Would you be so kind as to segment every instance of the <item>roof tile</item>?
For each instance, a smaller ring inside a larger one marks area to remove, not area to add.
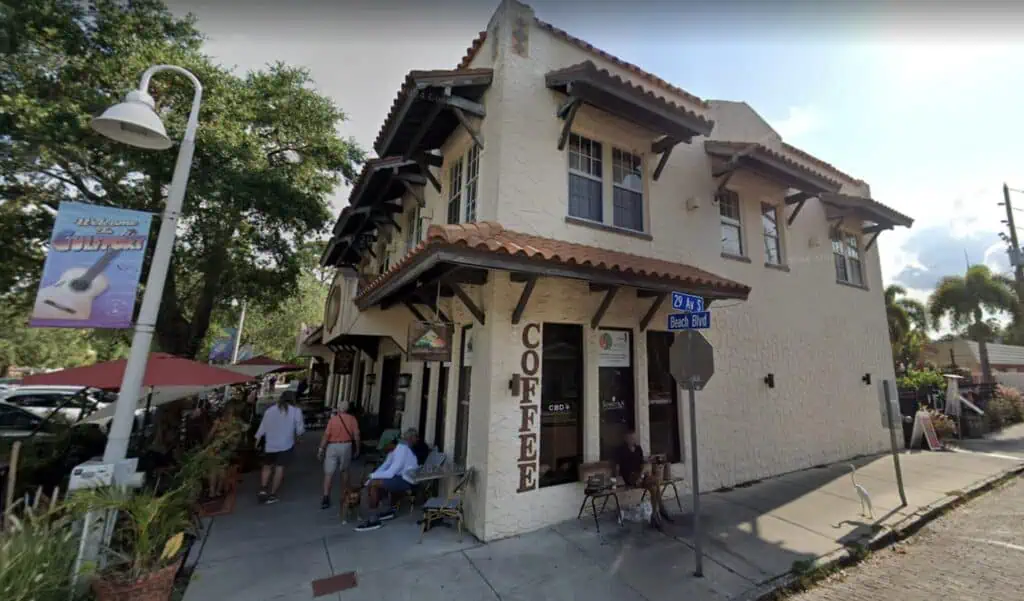
[[[358,299],[381,287],[400,272],[421,254],[432,248],[460,247],[512,256],[520,256],[545,262],[592,267],[617,272],[677,281],[684,285],[708,287],[744,297],[750,292],[748,286],[716,275],[693,266],[575,243],[557,240],[508,230],[496,222],[479,222],[475,223],[430,226],[423,241],[387,271],[371,280],[359,291]]]

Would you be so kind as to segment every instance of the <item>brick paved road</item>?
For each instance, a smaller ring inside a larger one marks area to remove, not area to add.
[[[793,601],[934,601],[941,598],[962,601],[1018,601],[1024,598],[1024,478],[1018,477],[1015,481],[980,497],[927,526],[916,535],[894,547],[878,552],[864,562],[823,582],[813,589],[793,597]]]

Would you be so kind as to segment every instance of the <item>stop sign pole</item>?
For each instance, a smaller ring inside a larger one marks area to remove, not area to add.
[[[677,336],[670,352],[670,372],[678,385],[688,390],[691,452],[693,518],[695,561],[695,576],[703,577],[703,557],[700,521],[700,499],[695,391],[703,389],[714,373],[713,347],[698,330],[710,328],[711,319],[710,312],[706,311],[703,298],[679,292],[672,292],[672,307],[682,313],[668,315],[667,330],[685,332],[684,336]]]

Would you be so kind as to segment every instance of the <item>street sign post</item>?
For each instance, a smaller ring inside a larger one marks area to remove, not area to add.
[[[700,521],[699,476],[695,399],[696,390],[702,390],[714,373],[714,365],[713,348],[700,332],[690,329],[682,335],[677,335],[670,351],[670,372],[677,384],[688,391],[689,401],[689,419],[691,447],[692,487],[695,561],[695,576],[703,577]]]
[[[689,312],[704,312],[704,299],[701,297],[680,292],[672,292],[671,300],[673,310]]]
[[[891,397],[890,384],[889,380],[883,380],[882,384],[886,418],[888,425],[890,440],[899,495],[902,503],[901,507],[906,507],[908,504],[904,488],[895,428],[897,424],[894,415],[899,414],[898,407],[894,407]]]

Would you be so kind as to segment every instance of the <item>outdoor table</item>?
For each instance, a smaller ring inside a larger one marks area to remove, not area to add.
[[[467,467],[455,464],[444,464],[434,467],[422,467],[418,469],[414,477],[417,484],[427,482],[435,481],[452,477],[461,476],[467,473]]]

